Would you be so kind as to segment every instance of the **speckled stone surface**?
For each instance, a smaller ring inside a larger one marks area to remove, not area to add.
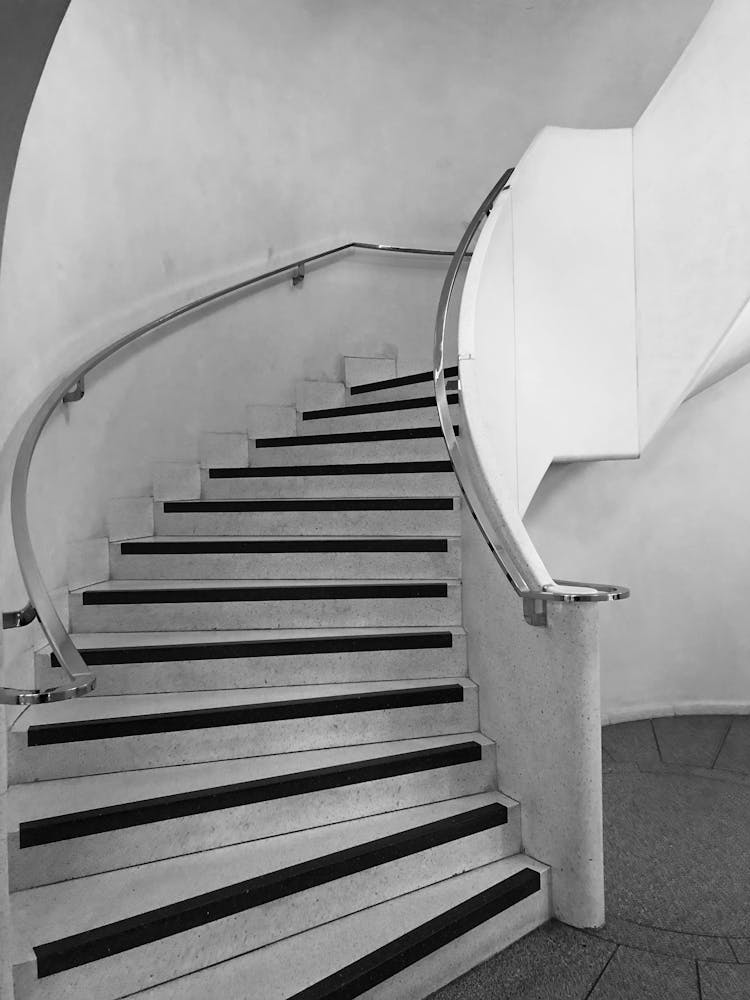
[[[731,722],[731,717],[721,716],[678,716],[653,719],[654,730],[661,759],[665,763],[675,763],[698,766],[711,767],[716,759],[728,732]]]
[[[649,953],[624,946],[619,946],[589,996],[593,1000],[643,1000],[647,998],[662,1000],[699,1000],[697,973],[694,961]]]
[[[750,774],[750,716],[741,716],[733,719],[725,740],[717,758],[715,765],[717,769],[727,770]]]
[[[434,994],[431,1000],[548,1000],[577,1000],[588,995],[617,946],[596,939],[557,922],[553,921],[519,941],[506,950]]]
[[[624,723],[602,730],[605,835],[605,878],[607,897],[607,924],[596,931],[580,931],[553,921],[433,995],[432,1000],[682,1000],[750,1000],[750,837],[746,834],[750,809],[750,717],[692,716]]]
[[[606,883],[607,913],[642,924],[700,935],[738,935],[750,925],[750,839],[747,832],[747,820],[750,815],[750,789],[732,783],[689,775],[637,772],[604,775]]]
[[[747,1000],[750,995],[750,964],[732,966],[724,964],[708,963],[699,963],[701,1000]]]

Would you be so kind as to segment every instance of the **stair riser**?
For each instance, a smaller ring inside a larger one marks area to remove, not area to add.
[[[224,689],[288,685],[462,676],[466,674],[466,642],[464,634],[455,634],[451,648],[358,651],[352,652],[202,660],[190,660],[94,666],[98,684],[92,696],[142,693]],[[51,667],[49,653],[36,655],[36,684],[42,688],[61,684],[61,670]]]
[[[25,734],[10,734],[8,758],[9,780],[14,783],[87,774],[93,774],[287,752],[291,747],[298,751],[476,731],[478,724],[476,689],[467,687],[462,702],[419,707],[358,713],[179,732],[87,741],[47,746],[27,747]]]
[[[271,512],[164,512],[162,503],[155,506],[155,531],[157,535],[201,535],[264,536],[271,535],[382,536],[458,536],[460,532],[460,514],[458,501],[454,501],[454,510],[307,511]]]
[[[447,552],[319,552],[160,554],[122,554],[120,543],[110,545],[110,572],[113,579],[129,580],[138,579],[318,579],[342,580],[349,579],[456,579],[460,577],[460,541],[452,538]]]
[[[21,850],[17,832],[8,836],[12,891],[191,853],[407,808],[492,790],[495,783],[495,747],[486,746],[481,761],[367,782],[192,816],[188,816]],[[508,824],[503,828],[503,849],[508,855],[520,849],[520,808],[509,810]]]
[[[445,497],[458,496],[460,492],[455,475],[451,473],[372,474],[260,477],[211,479],[208,475],[208,470],[202,470],[203,480],[202,498],[207,499],[249,499],[367,497]]]
[[[436,991],[495,956],[550,919],[550,901],[549,872],[541,874],[541,887],[539,892],[517,903],[511,908],[486,921],[363,994],[366,1000],[399,1000],[429,997]],[[275,1000],[285,995],[266,987],[264,981],[256,981],[260,996]],[[189,993],[180,991],[172,994],[172,1000],[194,1000]],[[165,1000],[169,994],[158,995],[158,1000]],[[151,996],[145,995],[143,1000],[152,1000]]]
[[[80,594],[72,594],[70,604],[71,623],[74,632],[106,632],[202,630],[220,629],[415,626],[448,626],[461,624],[461,601],[459,584],[449,584],[447,598],[430,598],[316,599],[281,601],[164,603],[109,605],[82,605]]]
[[[304,419],[302,415],[297,416],[297,434],[302,435],[356,432],[432,426],[439,425],[437,408],[433,402],[432,406],[398,410],[309,419]],[[450,409],[453,423],[458,425],[460,413],[458,405],[452,405]]]
[[[167,938],[70,970],[37,980],[35,962],[14,968],[14,981],[17,1000],[79,1000],[83,997],[110,1000],[206,967],[307,929],[498,860],[504,848],[501,827],[489,830],[324,884]]]
[[[380,441],[366,441],[324,444],[296,445],[256,448],[254,442],[250,441],[250,466],[278,466],[333,463],[372,462],[445,461],[448,457],[447,449],[441,437],[427,438],[410,438]]]

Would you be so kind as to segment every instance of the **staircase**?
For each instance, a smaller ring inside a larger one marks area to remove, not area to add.
[[[307,385],[319,405],[298,412],[295,433],[252,440],[249,465],[203,468],[200,499],[154,501],[154,536],[110,542],[110,579],[70,592],[70,615],[75,641],[99,679],[95,696],[24,710],[9,733],[9,849],[16,1000],[107,1000],[134,995],[155,1000],[219,997],[265,1000],[423,997],[545,921],[550,915],[548,869],[522,853],[520,805],[497,790],[495,745],[480,733],[476,685],[468,677],[461,604],[460,498],[437,421],[430,373],[331,387],[328,402],[321,383]],[[60,681],[54,655],[37,654],[37,682],[44,687]]]

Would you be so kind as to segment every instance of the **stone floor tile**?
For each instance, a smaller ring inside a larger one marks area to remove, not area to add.
[[[584,1000],[614,950],[614,945],[592,937],[585,933],[552,921],[517,942],[505,951],[479,966],[432,995],[431,1000]]]
[[[668,773],[691,777],[711,779],[743,786],[750,787],[750,773],[714,768],[689,766],[681,764],[665,764],[660,762],[655,764],[638,765],[638,769],[644,773],[663,774]],[[619,767],[612,767],[608,770],[626,770],[625,764]]]
[[[664,955],[730,963],[736,961],[734,952],[728,941],[723,937],[698,935],[666,930],[655,927],[642,925],[616,916],[609,916],[605,927],[589,932],[603,939],[635,948],[643,949]]]
[[[656,745],[650,720],[614,724],[603,728],[602,733],[603,747],[615,762],[632,762],[645,763],[659,761],[658,749]]]
[[[733,938],[730,940],[731,946],[737,961],[741,963],[750,964],[750,937],[744,937],[740,938]]]
[[[699,935],[742,936],[750,923],[750,840],[747,835],[747,818],[750,813],[750,787],[729,782],[663,772],[655,773],[608,773],[603,775],[605,831],[605,882],[608,914],[638,923]]]
[[[689,959],[661,956],[648,952],[621,946],[614,955],[590,995],[590,1000],[666,1000],[698,1000],[699,996],[695,962]]]
[[[750,965],[731,965],[719,963],[699,963],[699,968],[702,1000],[747,1000],[750,996]]]
[[[611,758],[602,758],[602,771],[607,773],[612,772],[634,772],[639,770],[639,766],[636,762],[630,761],[616,761]]]
[[[738,716],[733,718],[728,735],[715,764],[715,768],[741,772],[750,774],[750,716]]]
[[[726,735],[731,721],[729,716],[676,716],[665,718],[656,718],[653,722],[661,758],[665,763],[671,763],[711,767]]]

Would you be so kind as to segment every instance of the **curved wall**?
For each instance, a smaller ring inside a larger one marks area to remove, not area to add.
[[[638,460],[552,466],[535,496],[525,522],[552,575],[626,584],[632,588],[631,599],[602,610],[600,621],[602,713],[612,721],[674,713],[750,711],[750,618],[747,613],[748,541],[750,535],[750,470],[744,458],[750,445],[750,367],[745,367],[684,404]]]
[[[697,370],[712,354],[720,337],[729,330],[748,297],[750,262],[750,188],[747,183],[750,146],[747,109],[750,104],[750,64],[746,55],[750,30],[750,5],[744,0],[715,0],[703,24],[633,130],[633,155],[638,315],[639,402],[641,443],[644,447],[686,396]]]
[[[213,285],[343,237],[451,246],[486,190],[547,120],[583,127],[628,124],[641,112],[704,13],[709,0],[586,0],[571,6],[543,0],[530,7],[484,0],[458,6],[450,0],[370,1],[366,0],[177,0],[173,2],[73,0],[42,79],[21,146],[7,222],[0,279],[0,347],[4,361],[0,414],[0,441],[62,361]],[[33,477],[33,523],[50,586],[64,584],[67,540],[101,532],[104,500],[111,495],[147,492],[150,460],[193,458],[198,430],[240,427],[244,402],[291,401],[293,381],[304,374],[332,376],[338,353],[397,353],[402,371],[428,365],[441,266],[348,263],[309,279],[301,293],[283,287],[238,304],[117,362],[92,380],[83,403],[60,411],[43,442]],[[4,517],[2,583],[5,604],[24,602]]]

